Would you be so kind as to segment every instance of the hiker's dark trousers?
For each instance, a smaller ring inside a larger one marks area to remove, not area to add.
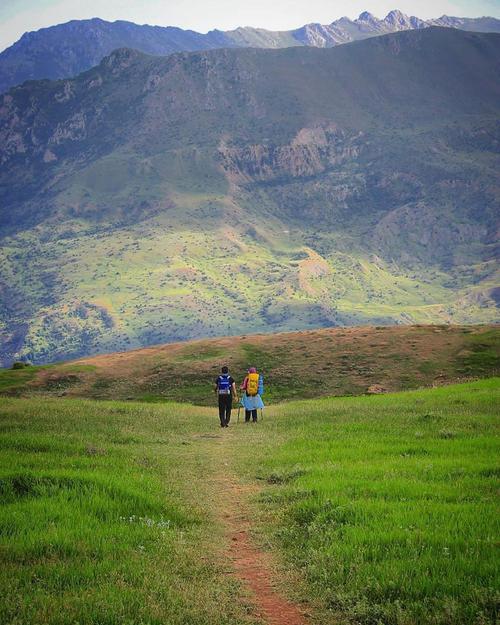
[[[249,422],[251,417],[254,422],[258,421],[257,420],[257,409],[253,410],[245,410],[245,421],[248,422]]]
[[[222,426],[228,425],[230,421],[232,406],[232,394],[219,394],[218,397],[219,413],[220,421]]]

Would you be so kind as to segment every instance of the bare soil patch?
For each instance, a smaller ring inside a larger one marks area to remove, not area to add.
[[[235,575],[249,592],[251,601],[254,606],[255,615],[268,625],[307,625],[307,620],[303,609],[283,596],[276,587],[276,575],[272,556],[258,547],[252,539],[251,532],[252,527],[251,514],[248,503],[248,497],[256,492],[256,487],[242,485],[232,476],[221,476],[219,483],[219,494],[221,502],[220,514],[222,522],[225,528],[228,541],[228,556],[232,563]]]

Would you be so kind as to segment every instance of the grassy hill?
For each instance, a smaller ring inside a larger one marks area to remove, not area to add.
[[[2,398],[0,406],[0,584],[4,592],[0,607],[0,622],[28,625],[112,624],[237,625],[262,623],[259,599],[235,574],[236,547],[243,522],[250,523],[252,542],[276,564],[270,582],[309,613],[309,621],[322,625],[338,622],[355,625],[433,623],[437,625],[495,624],[496,620],[497,556],[493,543],[498,532],[498,408],[499,378],[462,385],[379,397],[321,399],[293,402],[267,410],[263,422],[219,430],[215,410],[171,403],[160,405],[82,400]]]
[[[271,335],[261,335],[202,340],[172,344],[121,353],[110,354],[49,366],[0,371],[0,393],[26,396],[41,395],[158,401],[173,400],[205,405],[214,404],[213,383],[223,364],[228,364],[235,379],[242,381],[248,367],[256,365],[265,377],[267,401],[273,403],[284,400],[333,395],[357,395],[366,393],[372,385],[378,385],[389,391],[394,391],[446,384],[465,379],[486,377],[500,374],[500,331],[498,326],[457,327],[453,326],[403,326],[330,329]]]
[[[96,67],[71,80],[29,82],[3,95],[0,122],[0,364],[21,357],[41,363],[194,338],[336,326],[424,323],[489,323],[498,321],[498,268],[496,258],[499,206],[498,120],[500,96],[497,75],[500,36],[432,28],[389,35],[325,50],[305,47],[279,50],[227,49],[157,58],[121,48]]]

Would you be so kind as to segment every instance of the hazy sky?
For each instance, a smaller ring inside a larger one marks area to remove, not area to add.
[[[291,29],[309,22],[329,23],[341,16],[357,17],[363,10],[368,10],[378,17],[384,17],[392,8],[398,8],[404,12],[424,18],[438,17],[444,14],[459,16],[477,16],[488,15],[500,18],[500,0],[244,0],[32,0],[0,0],[0,51],[15,41],[25,32],[75,19],[98,17],[111,21],[122,19],[142,24],[171,25],[205,32],[216,27],[225,30],[241,26],[257,26],[270,29]]]

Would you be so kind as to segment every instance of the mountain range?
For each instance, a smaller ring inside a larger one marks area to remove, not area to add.
[[[294,46],[330,47],[366,38],[404,30],[419,29],[431,26],[453,27],[468,31],[487,32],[500,32],[500,20],[493,18],[463,18],[444,16],[440,18],[426,21],[394,9],[383,19],[378,19],[370,13],[364,12],[355,20],[344,17],[326,25],[312,23],[291,31],[272,31],[260,28],[243,27],[230,31],[214,30],[204,34],[178,28],[143,25],[122,21],[108,22],[101,19],[78,20],[26,33],[15,43],[0,54],[0,93],[27,80],[65,78],[74,76],[96,65],[114,50],[123,47],[131,48],[153,55],[166,55],[174,52],[236,47],[280,48]]]
[[[28,82],[1,96],[0,108],[0,362],[26,358],[38,363],[189,338],[343,325],[498,321],[498,240],[500,189],[500,83],[498,79],[500,36],[435,27],[392,34],[327,49],[297,47],[275,50],[232,48],[152,57],[131,49],[117,49],[94,68],[72,79]]]

